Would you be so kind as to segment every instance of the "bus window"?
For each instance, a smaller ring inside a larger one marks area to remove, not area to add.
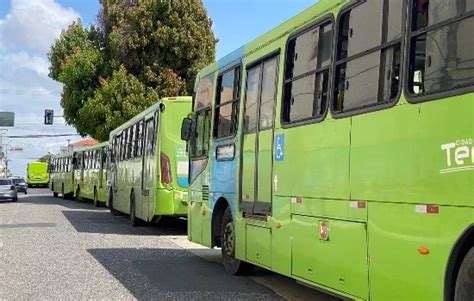
[[[195,113],[194,120],[195,127],[193,130],[194,134],[192,136],[190,140],[190,158],[199,158],[208,156],[209,141],[211,121],[211,109],[207,109]]]
[[[146,121],[146,131],[145,150],[145,154],[148,155],[153,154],[154,150],[155,124],[155,122],[153,118],[152,118]]]
[[[312,28],[293,38],[288,42],[285,81],[285,87],[283,107],[283,122],[287,123],[307,120],[322,117],[326,111],[327,103],[329,75],[329,67],[332,49],[333,27],[333,23],[326,23]]]
[[[239,101],[240,68],[235,68],[219,76],[218,81],[216,101],[216,109],[214,117],[214,138],[220,138],[232,136],[236,132],[237,126],[237,116]]]
[[[261,90],[260,108],[259,127],[259,132],[267,129],[273,128],[274,118],[274,108],[276,92],[278,61],[277,57],[263,63],[262,85]]]
[[[398,96],[401,58],[401,35],[400,8],[403,0],[380,1],[376,0],[369,0],[356,6],[343,14],[339,22],[337,48],[333,108],[336,113],[360,109],[391,102]],[[368,15],[372,17],[367,21]]]
[[[137,142],[137,156],[141,157],[142,156],[143,140],[143,120],[141,120],[137,125],[137,131],[138,135]]]
[[[245,106],[244,133],[251,133],[256,132],[257,128],[258,108],[258,99],[259,91],[261,80],[261,65],[256,66],[249,70],[248,69],[247,80],[247,84]]]
[[[474,40],[471,36],[474,25],[474,16],[465,13],[474,11],[474,1],[470,0],[449,1],[445,0],[413,0],[412,19],[412,25],[410,37],[410,57],[409,92],[416,96],[430,94],[469,86],[474,84]]]
[[[199,81],[195,92],[195,96],[193,100],[194,106],[194,110],[197,111],[203,108],[211,106],[214,87],[214,74],[210,74]]]

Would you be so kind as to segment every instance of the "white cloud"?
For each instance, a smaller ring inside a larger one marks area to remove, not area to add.
[[[70,8],[64,8],[53,0],[11,0],[11,9],[4,19],[0,21],[0,34],[2,41],[3,48],[13,48],[26,49],[45,54],[48,52],[50,46],[59,35],[62,29],[66,28],[71,22],[79,18],[79,14]]]
[[[62,109],[60,105],[60,93],[62,86],[48,77],[49,69],[49,63],[46,55],[51,45],[59,36],[62,30],[66,28],[71,22],[79,18],[79,14],[72,9],[63,7],[53,0],[11,0],[10,11],[0,22],[0,111],[15,111],[15,127],[9,129],[8,135],[43,134],[66,134],[75,133],[74,128],[60,124],[64,124],[64,118],[56,118],[53,126],[42,126],[44,109],[55,109],[55,115],[62,115]],[[39,157],[50,151],[57,151],[60,145],[66,145],[68,137],[58,137],[43,139],[6,139],[12,145],[24,147],[24,152],[12,153],[10,166],[15,174],[23,174],[27,162]]]
[[[48,74],[49,62],[45,56],[31,55],[24,51],[19,51],[21,52],[8,53],[2,56],[0,60],[0,69],[4,70],[7,69],[28,69],[35,72],[37,75],[45,77],[49,75]]]

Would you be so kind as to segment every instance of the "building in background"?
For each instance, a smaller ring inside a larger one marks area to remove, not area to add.
[[[93,146],[99,143],[98,142],[98,141],[92,138],[86,138],[88,139],[84,139],[71,143],[70,144],[68,140],[68,145],[60,148],[60,153],[63,153],[72,151],[76,151],[82,148],[87,147]]]

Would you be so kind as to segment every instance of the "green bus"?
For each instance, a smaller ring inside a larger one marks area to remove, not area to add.
[[[104,142],[90,147],[84,148],[75,152],[76,162],[74,170],[74,182],[75,190],[74,197],[79,201],[86,199],[92,200],[96,206],[101,206],[105,205],[108,199],[108,180],[107,176],[108,164],[108,142]]]
[[[60,193],[64,199],[68,199],[74,196],[75,181],[74,180],[74,172],[75,152],[66,152],[60,154],[56,156],[51,157],[49,165],[50,178],[49,189],[53,192],[53,196],[57,198]]]
[[[130,222],[134,227],[144,222],[157,222],[161,216],[186,216],[187,212],[188,160],[185,149],[186,145],[180,138],[180,121],[191,112],[191,97],[177,97],[163,99],[111,132],[109,144],[111,148],[110,179],[111,186],[109,194],[108,205],[112,214],[122,213],[130,215]]]
[[[277,272],[319,289],[350,299],[365,300],[474,300],[474,93],[474,0],[355,0],[351,1],[321,0],[306,10],[201,71],[197,77],[192,114],[182,123],[182,139],[188,141],[190,162],[188,236],[191,241],[210,247],[221,247],[225,269],[235,274],[248,272],[255,265]]]
[[[46,162],[31,162],[27,163],[27,174],[26,181],[28,185],[28,187],[47,187],[49,183],[48,163]]]

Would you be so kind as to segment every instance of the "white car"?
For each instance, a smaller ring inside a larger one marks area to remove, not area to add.
[[[18,200],[18,196],[16,187],[11,179],[1,178],[0,179],[0,200],[5,199],[10,199],[14,202]]]

